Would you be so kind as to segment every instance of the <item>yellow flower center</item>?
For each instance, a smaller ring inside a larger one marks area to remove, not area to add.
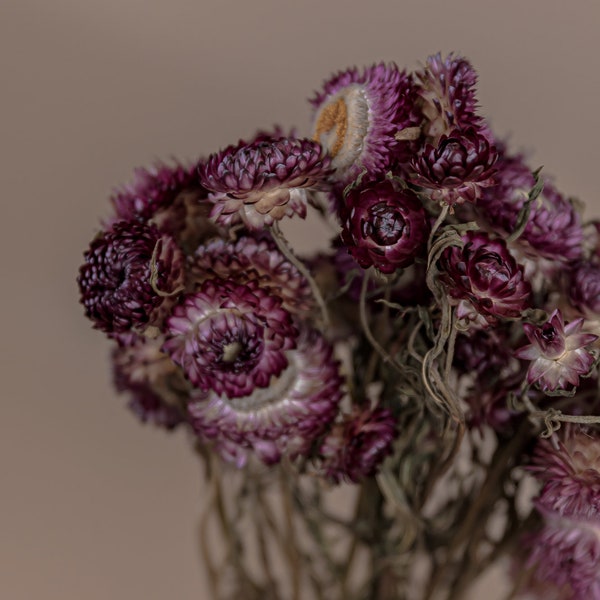
[[[348,115],[347,106],[344,98],[340,97],[335,101],[328,104],[324,107],[320,114],[316,124],[314,139],[323,145],[322,138],[328,137],[329,154],[333,157],[337,156],[343,145],[348,125]],[[331,132],[335,129],[334,138],[331,140]]]

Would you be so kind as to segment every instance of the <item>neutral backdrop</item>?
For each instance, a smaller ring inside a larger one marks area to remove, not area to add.
[[[113,186],[127,181],[134,167],[170,157],[191,158],[207,154],[271,124],[296,125],[302,133],[309,130],[308,98],[333,70],[390,59],[413,69],[431,53],[457,51],[470,58],[480,73],[480,101],[497,131],[510,137],[515,148],[534,149],[534,163],[555,174],[558,188],[587,202],[590,215],[600,216],[598,197],[600,119],[599,100],[600,4],[596,1],[365,1],[89,0],[0,0],[0,183],[2,214],[0,244],[1,325],[0,482],[0,597],[8,600],[207,599],[197,548],[197,523],[202,492],[200,472],[184,434],[171,435],[140,425],[111,391],[106,343],[84,318],[74,282],[82,254],[108,209],[107,198]],[[293,235],[305,247],[310,247],[311,230],[299,227]],[[492,585],[485,584],[485,599],[492,600]]]

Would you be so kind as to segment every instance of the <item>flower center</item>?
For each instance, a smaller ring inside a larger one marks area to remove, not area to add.
[[[363,87],[359,85],[354,85],[343,89],[321,108],[316,118],[314,139],[321,144],[332,157],[332,166],[337,169],[347,169],[355,163],[363,151],[369,128],[369,105]]]
[[[404,235],[407,225],[403,217],[400,212],[388,206],[384,203],[380,203],[373,207],[371,211],[372,220],[369,223],[365,223],[365,233],[375,241],[379,246],[388,246],[396,244],[400,238]]]
[[[323,144],[322,139],[326,137],[329,154],[333,157],[337,156],[343,145],[348,123],[348,113],[345,99],[341,97],[336,100],[326,105],[322,110],[320,114],[316,125],[315,140]]]

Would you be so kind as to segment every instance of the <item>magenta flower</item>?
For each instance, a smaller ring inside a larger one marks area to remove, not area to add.
[[[582,314],[591,319],[596,319],[600,318],[600,265],[596,262],[581,262],[575,265],[570,275],[569,296],[572,303]]]
[[[589,373],[594,361],[594,355],[585,348],[599,337],[593,334],[581,332],[584,320],[580,318],[573,321],[565,326],[561,311],[556,308],[548,320],[540,328],[524,322],[523,327],[528,338],[531,343],[517,350],[515,354],[518,358],[531,361],[527,375],[527,379],[530,385],[535,383],[544,391],[554,391],[558,389],[567,389],[569,385],[578,386],[580,377]]]
[[[463,237],[464,246],[460,248],[455,246],[448,248],[443,254],[439,262],[440,272],[440,280],[444,283],[449,294],[455,299],[468,301],[481,316],[491,323],[498,317],[504,318],[517,317],[530,305],[531,285],[524,279],[523,269],[514,259],[508,250],[504,241],[500,239],[494,239],[482,232],[467,232]]]
[[[529,218],[523,232],[516,242],[516,246],[526,255],[538,261],[542,258],[556,269],[558,265],[581,259],[583,232],[580,215],[570,201],[557,192],[550,182],[545,180],[542,194],[531,204]],[[479,215],[488,227],[503,235],[511,234],[516,229],[518,216],[535,182],[531,170],[520,155],[511,156],[501,147],[501,155],[496,165],[497,171],[497,185],[484,190],[477,204]]]
[[[187,294],[166,321],[167,339],[162,348],[182,368],[191,382],[200,389],[233,398],[245,396],[252,393],[255,388],[264,388],[269,386],[273,377],[278,377],[288,364],[286,351],[294,347],[297,332],[292,323],[290,314],[281,307],[282,299],[266,291],[253,280],[244,285],[222,280],[205,280],[194,293]]]
[[[562,516],[576,519],[596,522],[600,532],[600,437],[596,430],[578,427],[564,426],[559,433],[560,439],[556,445],[550,440],[539,440],[534,451],[532,465],[530,469],[542,483],[543,487],[536,502],[539,507]]]
[[[407,189],[398,191],[391,181],[386,180],[361,189],[357,188],[351,190],[346,198],[346,206],[344,210],[342,238],[350,253],[363,268],[374,266],[383,273],[392,273],[397,269],[411,265],[418,256],[422,255],[430,232],[429,220],[421,202],[413,192]]]
[[[414,158],[411,165],[415,172],[413,178],[415,183],[429,190],[432,199],[451,205],[467,202],[475,202],[481,195],[482,189],[495,183],[493,177],[495,170],[494,165],[498,156],[494,146],[491,146],[487,138],[472,128],[465,131],[453,130],[448,136],[442,135],[436,148],[429,143],[419,155]]]
[[[242,285],[254,279],[267,291],[282,298],[282,307],[292,313],[306,313],[314,307],[314,299],[308,282],[295,266],[286,259],[271,241],[267,239],[258,240],[254,238],[244,236],[233,242],[217,239],[196,249],[190,268],[190,278],[200,282],[205,279],[217,277],[226,280],[233,280]]]
[[[598,523],[579,522],[553,515],[545,515],[545,524],[541,530],[525,539],[525,544],[530,553],[525,568],[532,569],[532,580],[531,587],[535,588],[536,584],[553,584],[565,594],[560,596],[572,600],[600,600],[600,528]]]
[[[127,334],[122,335],[116,334],[119,345],[112,351],[113,381],[117,391],[128,394],[130,398],[128,406],[138,417],[141,421],[172,429],[185,419],[185,405],[189,391],[189,384],[185,379],[181,370],[168,356],[161,351],[162,336],[151,338]]]
[[[428,57],[426,67],[417,73],[417,79],[420,85],[420,94],[423,100],[423,113],[426,117],[426,121],[423,127],[425,135],[429,138],[432,144],[436,147],[442,135],[449,135],[452,130],[456,129],[465,130],[472,127],[492,143],[492,135],[486,123],[476,113],[478,106],[476,95],[477,74],[468,60],[450,53],[444,60],[439,53],[433,56]]]
[[[356,408],[351,415],[345,415],[339,423],[335,423],[322,442],[319,449],[319,471],[326,479],[336,484],[342,481],[357,483],[364,478],[375,475],[386,456],[390,455],[393,450],[393,442],[398,432],[396,420],[390,411],[382,408],[366,409]]]
[[[242,467],[252,453],[267,465],[279,462],[284,455],[291,459],[308,454],[314,441],[327,429],[338,413],[338,406],[342,397],[342,379],[339,373],[339,364],[333,359],[331,346],[315,331],[305,332],[299,336],[297,348],[286,352],[288,367],[277,376],[272,378],[268,387],[255,389],[248,395],[231,399],[219,394],[213,389],[204,397],[192,402],[189,406],[189,412],[194,429],[200,437],[214,441],[216,450],[220,453],[223,459]]]
[[[408,151],[412,148],[412,141],[420,136],[419,126],[421,119],[418,103],[417,89],[411,76],[400,70],[393,64],[387,65],[381,63],[360,71],[354,68],[336,74],[324,84],[323,90],[310,101],[315,109],[314,124],[314,138],[321,143],[332,158],[332,166],[336,170],[333,178],[347,184],[365,170],[369,176],[382,174],[397,161],[403,162],[409,159]],[[403,130],[410,133],[407,139],[401,140],[398,136]]]
[[[211,155],[200,170],[202,184],[210,191],[209,198],[214,204],[211,216],[219,224],[227,226],[242,222],[250,229],[260,229],[293,214],[306,217],[307,191],[321,188],[330,173],[330,161],[318,143],[305,139],[283,138],[269,141],[263,140],[250,143],[242,142],[236,146],[230,146],[221,152]]]
[[[156,226],[120,221],[94,239],[85,254],[85,263],[80,268],[78,282],[87,317],[94,321],[95,327],[106,332],[123,332],[133,328],[142,329],[149,325],[159,325],[161,320],[176,300],[184,279],[184,255],[170,235],[160,233]]]

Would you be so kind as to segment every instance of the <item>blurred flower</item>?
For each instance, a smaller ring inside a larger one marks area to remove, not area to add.
[[[588,318],[595,319],[600,318],[600,265],[595,262],[579,262],[573,268],[570,274],[568,291],[571,302],[578,310]]]
[[[571,600],[600,600],[600,528],[597,523],[578,522],[553,515],[545,515],[545,524],[541,530],[525,538],[525,544],[530,553],[525,567],[532,570],[533,586],[537,583],[551,583],[568,593],[567,597]]]
[[[600,438],[596,430],[566,425],[560,429],[558,441],[539,439],[533,454],[532,466],[528,469],[542,482],[543,487],[536,502],[539,507],[563,516],[586,520],[596,521],[600,532]]]
[[[581,333],[584,320],[580,318],[573,321],[565,326],[560,309],[555,309],[549,320],[540,327],[535,326],[528,323],[523,323],[523,327],[528,338],[531,343],[517,350],[515,354],[518,358],[532,361],[528,369],[527,378],[530,384],[536,383],[544,391],[553,391],[567,388],[567,384],[578,386],[580,376],[588,374],[594,362],[594,355],[584,348],[598,338],[595,334]]]
[[[428,239],[430,228],[428,217],[420,201],[411,190],[397,190],[391,182],[386,180],[363,188],[354,188],[347,194],[343,218],[342,240],[356,261],[364,268],[374,266],[383,273],[391,273],[399,268],[408,266],[414,262],[416,257],[422,254]]]
[[[264,388],[270,385],[272,377],[278,376],[289,365],[285,351],[295,346],[296,331],[293,326],[290,314],[281,307],[281,298],[271,294],[252,280],[245,285],[219,280],[205,280],[194,293],[187,294],[166,321],[167,340],[162,347],[184,371],[191,382],[201,390],[225,395],[231,398],[246,396],[256,388]]]
[[[233,225],[242,222],[250,229],[260,229],[293,214],[306,216],[307,190],[320,188],[330,172],[330,158],[324,155],[321,147],[318,143],[305,139],[281,138],[273,141],[257,141],[247,144],[242,141],[238,146],[230,146],[218,153],[212,154],[200,169],[202,183],[210,192],[209,198],[214,204],[212,216],[219,225]]]
[[[496,317],[508,318],[520,316],[521,312],[530,306],[531,285],[524,279],[522,266],[518,265],[509,252],[503,240],[490,238],[486,233],[470,231],[463,236],[464,247],[453,246],[444,251],[439,261],[440,279],[445,285],[448,292],[455,299],[468,300],[479,314],[483,315],[489,322],[494,322]]]
[[[583,231],[580,216],[570,201],[559,194],[549,181],[545,179],[543,192],[530,206],[530,211],[527,223],[521,235],[514,243],[524,254],[536,260],[544,258],[554,270],[561,268],[562,264],[579,259],[582,252]],[[487,226],[500,235],[510,234],[516,229],[519,212],[523,207],[530,191],[535,183],[531,170],[520,155],[513,156],[508,154],[504,148],[500,148],[500,158],[496,164],[497,172],[496,177],[497,185],[484,189],[477,206],[481,218]]]
[[[258,240],[252,237],[242,236],[235,243],[219,239],[214,240],[196,249],[190,267],[190,278],[200,282],[208,278],[216,277],[244,284],[252,280],[258,281],[262,288],[281,297],[283,308],[293,313],[306,313],[314,307],[314,299],[308,282],[295,266],[285,258],[272,242],[267,239]]]
[[[124,332],[131,328],[142,329],[149,324],[157,324],[176,300],[176,292],[181,288],[184,278],[184,255],[170,235],[160,233],[156,226],[121,221],[114,224],[111,229],[97,236],[84,254],[85,262],[80,268],[78,282],[87,317],[94,321],[95,327],[106,332]]]
[[[342,481],[357,483],[367,477],[375,475],[381,463],[393,450],[393,441],[397,434],[397,422],[390,411],[382,408],[366,409],[357,407],[351,415],[344,415],[343,420],[335,424],[325,437],[319,448],[319,471],[326,479],[336,484]]]
[[[310,101],[315,109],[314,124],[314,138],[322,144],[332,158],[332,165],[336,170],[333,178],[348,184],[364,171],[370,176],[384,173],[395,162],[408,160],[412,141],[420,136],[419,128],[421,117],[418,107],[417,90],[411,76],[399,70],[395,64],[386,65],[382,63],[370,67],[361,72],[356,67],[338,73],[324,83],[323,89]],[[405,140],[399,139],[403,131],[407,136]]]
[[[492,142],[492,136],[486,123],[476,113],[478,106],[476,95],[477,74],[468,60],[450,53],[444,60],[439,52],[438,54],[428,57],[425,68],[415,74],[420,85],[420,92],[423,102],[422,110],[426,120],[423,129],[430,142],[436,147],[442,136],[449,135],[452,130],[473,128]]]
[[[495,183],[493,177],[495,170],[494,165],[498,156],[494,146],[482,135],[473,129],[464,131],[454,130],[447,135],[442,136],[437,147],[427,144],[421,153],[413,158],[411,165],[415,172],[413,179],[415,183],[430,190],[431,199],[451,205],[467,202],[475,202],[481,195],[482,189]]]
[[[189,407],[192,424],[198,435],[215,441],[215,448],[224,459],[235,463],[239,467],[243,466],[252,452],[267,464],[278,463],[283,455],[293,458],[307,454],[315,439],[322,434],[337,415],[339,403],[342,397],[342,379],[339,374],[337,362],[332,358],[332,349],[322,336],[315,331],[304,332],[299,336],[297,349],[285,352],[289,366],[277,376],[271,378],[269,387],[256,388],[248,395],[231,399],[212,390],[204,397],[192,402]]]

